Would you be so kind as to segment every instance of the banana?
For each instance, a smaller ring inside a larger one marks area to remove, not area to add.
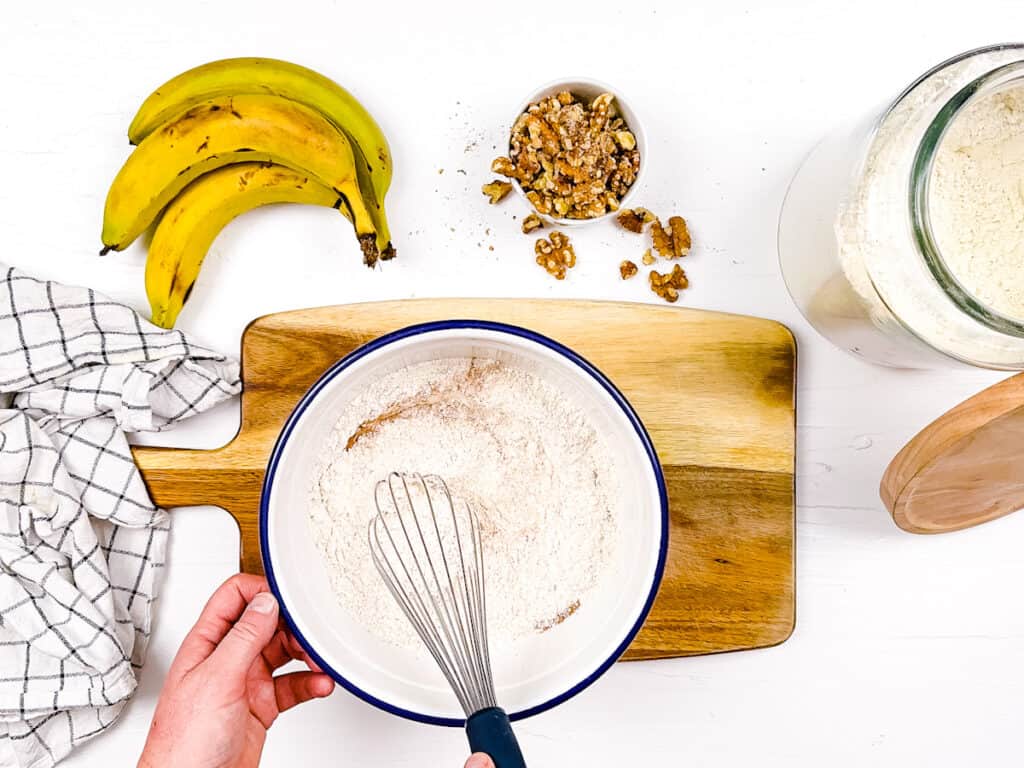
[[[167,121],[193,107],[210,99],[234,95],[269,94],[295,101],[316,110],[346,133],[352,141],[356,156],[358,181],[378,233],[378,248],[384,260],[394,255],[384,208],[384,199],[392,181],[392,159],[387,141],[374,119],[353,95],[332,80],[308,68],[284,61],[266,58],[244,57],[215,61],[186,71],[161,86],[144,101],[129,127],[128,136],[131,143],[138,145]]]
[[[343,202],[337,193],[321,184],[307,174],[268,163],[243,163],[222,168],[201,176],[189,185],[168,205],[155,228],[146,263],[145,286],[152,312],[152,321],[160,327],[171,328],[188,297],[208,251],[218,234],[232,219],[251,209],[268,204],[288,202],[337,207]]]
[[[356,179],[355,160],[350,141],[319,113],[299,103],[267,94],[215,98],[193,107],[145,138],[130,156],[112,184],[106,200],[102,238],[105,251],[126,249],[155,219],[161,210],[186,186],[201,175],[225,165],[242,162],[272,162],[308,174],[343,198],[363,251],[365,262],[372,267],[380,254],[373,219],[363,199]]]

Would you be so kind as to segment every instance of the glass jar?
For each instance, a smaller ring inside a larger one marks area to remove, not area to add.
[[[963,264],[952,261],[952,241],[936,237],[950,206],[932,193],[940,187],[966,196],[969,185],[949,184],[950,176],[935,182],[943,141],[953,131],[975,130],[981,108],[990,108],[985,99],[1019,97],[1024,105],[1024,44],[1006,44],[975,50],[949,60],[925,73],[879,114],[830,135],[809,154],[791,183],[781,212],[778,243],[782,273],[792,298],[812,325],[839,347],[878,363],[901,367],[940,367],[962,364],[1009,370],[1024,369],[1024,315],[995,304],[984,283],[966,279]],[[1001,252],[998,270],[976,270],[998,290],[1015,298],[1004,277],[1024,282],[1024,242],[1018,242],[1020,260],[1012,265]],[[1021,216],[1004,218],[979,207],[979,217],[996,217],[989,225],[1006,232],[1012,255],[1009,227],[1024,221],[1024,163],[1019,168]],[[1024,146],[1024,129],[1011,137],[1009,147]],[[986,245],[977,249],[978,258],[994,263]],[[965,204],[981,205],[987,201],[966,199]],[[958,258],[972,259],[970,248]],[[1024,290],[1018,298],[1024,308]]]

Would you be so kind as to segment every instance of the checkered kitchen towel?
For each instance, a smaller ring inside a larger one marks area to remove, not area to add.
[[[130,454],[124,431],[159,431],[240,392],[238,364],[191,342],[182,332],[158,329],[128,308],[87,289],[38,280],[0,264],[0,767],[37,768],[53,765],[78,744],[111,725],[136,687],[135,672],[143,662],[169,528],[169,515],[153,505]]]

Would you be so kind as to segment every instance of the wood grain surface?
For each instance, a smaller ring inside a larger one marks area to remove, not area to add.
[[[967,528],[1024,508],[1024,373],[994,385],[961,403],[925,428],[900,451],[887,468],[881,484],[881,496],[899,527],[914,533],[940,533]]]
[[[770,646],[788,639],[795,622],[794,555],[795,343],[788,329],[771,320],[652,305],[585,301],[427,299],[327,307],[276,314],[257,319],[246,329],[242,344],[243,393],[240,431],[232,443],[213,451],[137,447],[134,453],[156,503],[166,507],[209,503],[226,508],[240,524],[243,571],[261,572],[257,520],[262,479],[270,451],[288,414],[313,381],[336,360],[379,335],[414,323],[459,318],[495,320],[528,327],[568,345],[600,368],[624,393],[647,426],[665,471],[671,510],[670,548],[664,581],[648,621],[623,658],[638,659],[680,656]]]

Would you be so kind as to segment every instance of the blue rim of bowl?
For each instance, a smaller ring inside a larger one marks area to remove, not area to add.
[[[313,385],[299,401],[283,427],[270,456],[262,488],[259,513],[259,533],[262,562],[270,589],[278,600],[281,614],[298,642],[319,667],[345,689],[370,704],[389,713],[421,723],[451,727],[464,727],[465,719],[439,717],[408,710],[382,700],[358,687],[330,666],[306,639],[283,601],[269,553],[268,536],[269,501],[274,478],[290,435],[303,414],[324,387],[349,366],[375,351],[403,339],[436,331],[459,329],[483,330],[509,334],[537,343],[558,353],[574,363],[599,383],[627,416],[643,445],[653,470],[658,488],[661,513],[661,533],[658,558],[649,594],[635,623],[611,655],[586,677],[567,691],[533,707],[509,714],[510,720],[520,720],[542,713],[572,698],[590,686],[608,670],[626,650],[642,627],[657,595],[663,576],[667,554],[669,525],[667,492],[661,465],[646,429],[625,397],[603,373],[579,354],[548,337],[521,327],[492,321],[460,319],[424,323],[409,326],[384,335],[359,347],[332,365]]]

